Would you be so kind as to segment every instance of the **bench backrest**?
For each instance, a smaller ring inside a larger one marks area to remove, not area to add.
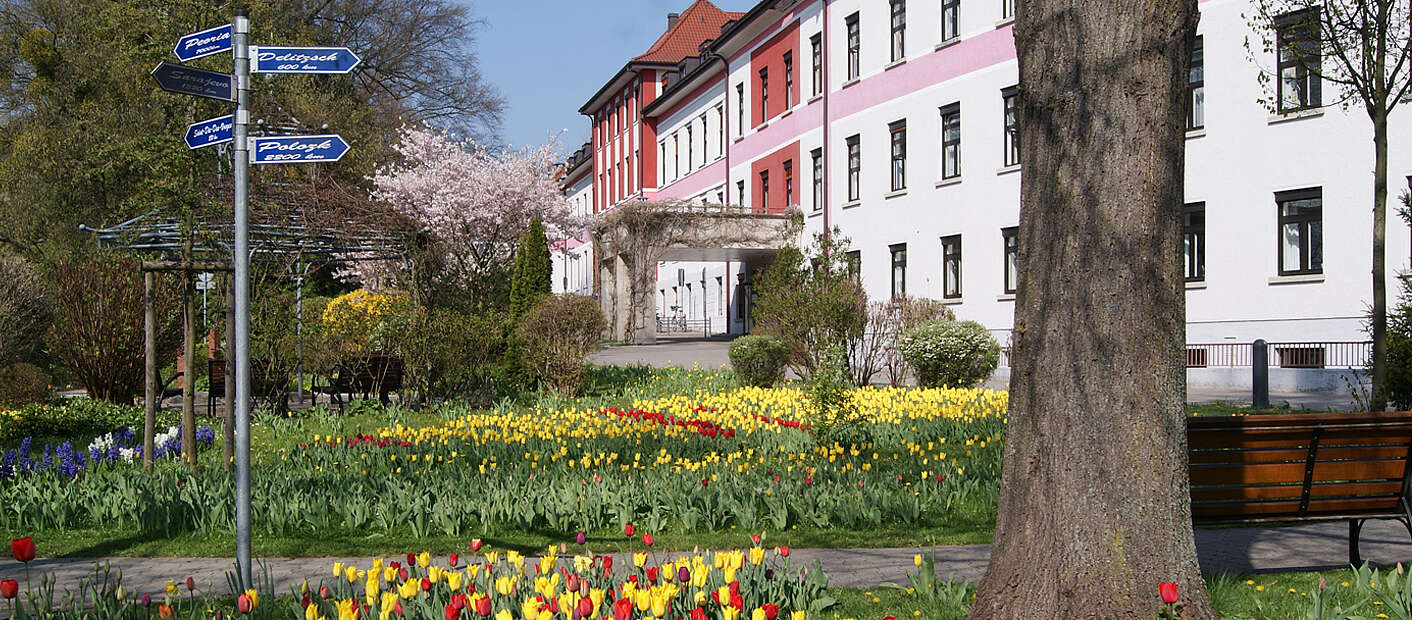
[[[379,388],[388,391],[400,390],[402,386],[404,365],[402,358],[394,356],[374,355],[355,361],[346,363],[340,366],[337,379],[340,387],[346,390],[358,391]]]
[[[1406,492],[1407,464],[1412,451],[1412,412],[1391,412],[1195,417],[1188,420],[1190,474],[1193,520],[1199,523],[1328,519],[1360,516],[1401,514],[1399,500]]]

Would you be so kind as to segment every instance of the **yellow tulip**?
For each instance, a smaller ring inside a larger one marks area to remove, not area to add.
[[[336,607],[338,615],[338,620],[357,620],[357,610],[355,602],[351,599],[346,599],[336,603]]]
[[[641,611],[646,611],[650,609],[652,604],[652,598],[650,592],[645,590],[638,590],[634,596],[636,607]]]
[[[738,620],[740,613],[741,612],[734,607],[729,605],[723,608],[724,620]]]
[[[333,562],[333,576],[336,578],[342,576],[344,568],[343,562]]]
[[[398,593],[405,599],[411,599],[416,597],[420,592],[420,585],[418,580],[410,579],[398,586]]]
[[[423,552],[417,556],[417,562],[418,566],[424,569],[430,566],[431,560],[431,555],[427,552]]]
[[[305,609],[305,620],[325,620],[325,617],[319,613],[319,605],[315,604],[310,604]]]
[[[445,576],[449,590],[453,592],[457,592],[461,590],[463,581],[463,574],[458,571],[451,572],[447,572]]]
[[[345,566],[344,572],[344,576],[350,584],[355,583],[358,579],[358,571],[355,566]]]
[[[428,570],[428,578],[433,585],[441,582],[443,575],[443,570],[436,566],[431,566]]]
[[[507,609],[503,609],[495,614],[496,620],[514,620],[512,613]]]
[[[634,567],[638,568],[642,568],[645,564],[647,559],[647,554],[643,552],[637,552],[639,553],[634,553],[632,558]]]
[[[177,596],[178,590],[174,580],[168,579],[165,586],[165,589],[169,596]]]
[[[766,620],[766,614],[763,608],[755,608],[751,613],[751,620]]]
[[[370,579],[366,581],[365,590],[366,598],[370,601],[375,600],[380,591],[380,581],[377,579]]]
[[[258,607],[258,601],[259,597],[257,591],[253,589],[247,589],[245,592],[251,603],[251,608],[254,609]]]
[[[502,576],[496,579],[495,584],[496,591],[503,596],[508,596],[513,592],[515,585],[515,581],[508,577]]]
[[[596,611],[601,605],[605,596],[605,592],[601,589],[590,589],[589,597],[592,602],[595,612],[593,616],[597,615]]]
[[[488,564],[493,565],[498,563],[499,557],[499,552],[487,552],[484,556],[486,559]]]
[[[919,554],[915,554],[913,558],[913,562],[915,567],[921,567],[923,563],[923,557]]]
[[[797,610],[790,613],[790,620],[806,620],[806,612],[802,610]]]
[[[707,596],[705,592],[701,590],[697,590],[693,597],[693,602],[698,606],[704,605],[706,601]]]
[[[397,575],[397,570],[390,566],[383,568],[383,580],[389,583],[391,583],[396,579]]]
[[[380,620],[387,620],[395,610],[397,603],[399,599],[396,593],[388,592],[383,594],[381,599],[380,614],[379,616]]]
[[[528,598],[522,603],[521,610],[524,620],[538,620],[539,616],[540,602],[535,598]]]
[[[752,566],[759,566],[764,558],[764,549],[761,547],[752,547],[749,552],[749,561]]]
[[[508,562],[517,569],[522,568],[523,564],[523,557],[519,552],[512,550],[506,551],[506,557]]]

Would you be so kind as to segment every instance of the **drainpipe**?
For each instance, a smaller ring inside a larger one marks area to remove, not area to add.
[[[823,165],[823,172],[824,180],[822,185],[823,203],[823,213],[822,217],[824,239],[828,240],[830,236],[831,225],[830,208],[831,202],[829,198],[832,178],[830,174],[830,154],[832,150],[830,139],[831,120],[829,115],[830,77],[829,70],[832,56],[830,52],[829,39],[829,8],[830,0],[821,0],[823,7],[823,25],[822,29],[823,67],[823,142],[822,151],[824,160]]]

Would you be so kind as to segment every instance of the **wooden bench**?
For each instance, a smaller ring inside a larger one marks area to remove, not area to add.
[[[1400,520],[1412,536],[1412,515],[1407,498],[1408,461],[1412,453],[1412,412],[1348,413],[1189,417],[1188,426],[1192,514],[1195,525],[1349,520],[1349,562],[1354,565],[1362,563],[1358,545],[1361,527],[1368,518]]]
[[[318,392],[327,393],[342,411],[344,407],[343,394],[355,395],[360,393],[365,396],[377,394],[381,403],[385,405],[390,403],[390,392],[402,390],[404,367],[402,358],[388,355],[375,354],[341,363],[327,386],[317,389]]]
[[[208,369],[207,416],[215,416],[215,399],[224,399],[226,395],[225,390],[225,376],[226,360],[222,358],[209,358],[208,363]],[[252,397],[279,392],[283,389],[283,384],[274,384],[263,379],[258,372],[251,372],[251,387]],[[254,360],[255,364],[260,364],[261,360]],[[287,376],[282,383],[287,383]]]

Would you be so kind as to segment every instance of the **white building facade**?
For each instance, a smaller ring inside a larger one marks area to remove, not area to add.
[[[836,225],[850,241],[866,291],[874,300],[902,294],[944,300],[960,318],[980,321],[1006,343],[1013,320],[1020,175],[1014,110],[1018,75],[1012,32],[1013,0],[768,0],[730,19],[673,66],[637,74],[641,79],[633,118],[642,125],[641,187],[623,199],[681,200],[710,205],[741,205],[759,212],[804,211],[808,235]],[[1188,343],[1364,341],[1363,321],[1371,301],[1372,126],[1362,108],[1338,106],[1342,92],[1301,68],[1333,60],[1297,56],[1278,64],[1274,52],[1247,51],[1246,40],[1260,41],[1243,16],[1252,12],[1248,0],[1207,0],[1200,3],[1199,54],[1192,59],[1185,201]],[[714,318],[714,331],[748,331],[750,264],[717,262],[665,263],[660,267],[658,315]],[[1390,296],[1397,295],[1396,275],[1408,269],[1412,235],[1396,215],[1397,197],[1412,184],[1412,116],[1400,107],[1390,119],[1388,262]],[[595,213],[612,207],[612,201],[595,204]],[[1261,71],[1280,76],[1262,83]]]

